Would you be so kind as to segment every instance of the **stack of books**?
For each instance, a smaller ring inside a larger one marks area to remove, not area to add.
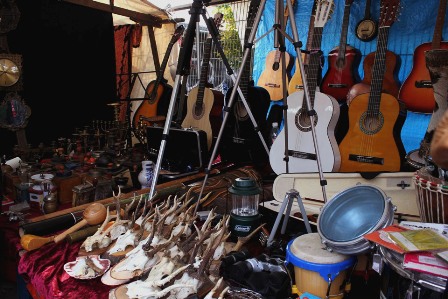
[[[364,238],[403,255],[403,262],[402,266],[406,269],[408,269],[448,278],[448,238],[445,237],[446,229],[443,224],[439,227],[421,224],[423,225],[392,225],[385,228],[365,235]]]

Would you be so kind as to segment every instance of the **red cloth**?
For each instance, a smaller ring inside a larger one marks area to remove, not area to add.
[[[47,299],[56,298],[72,299],[87,298],[93,298],[97,299],[104,298],[108,298],[108,291],[115,287],[104,285],[101,281],[101,277],[85,280],[81,280],[70,277],[64,270],[64,264],[75,260],[78,255],[79,248],[81,243],[70,244],[67,242],[63,241],[59,243],[49,243],[36,250],[25,253],[20,259],[18,269],[18,273],[22,275],[26,283],[30,282],[36,290],[39,295]]]

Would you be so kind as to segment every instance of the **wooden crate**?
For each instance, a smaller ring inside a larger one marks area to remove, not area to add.
[[[61,177],[55,176],[52,181],[55,186],[56,186],[58,191],[57,190],[58,199],[59,203],[63,204],[67,203],[71,203],[73,198],[73,190],[72,192],[73,187],[82,184],[82,177],[77,174],[72,174],[71,176],[65,177]]]

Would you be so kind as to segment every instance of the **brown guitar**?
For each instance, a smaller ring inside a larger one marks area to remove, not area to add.
[[[218,133],[222,122],[221,117],[224,100],[224,95],[220,92],[209,88],[210,84],[208,83],[209,63],[211,54],[212,38],[210,34],[205,41],[199,84],[192,89],[190,91],[187,98],[187,108],[186,115],[181,125],[184,128],[193,128],[203,130],[207,136],[207,144],[209,151],[212,146],[213,139]],[[216,27],[219,28],[222,20],[222,14],[216,13],[214,19]]]
[[[379,34],[377,44],[377,49],[371,73],[367,74],[371,79],[370,92],[361,94],[353,98],[348,107],[349,129],[339,146],[341,157],[340,172],[377,172],[400,171],[401,165],[400,140],[396,140],[397,132],[397,124],[400,114],[400,106],[398,100],[391,94],[383,91],[383,79],[387,66],[387,43],[389,30],[395,19],[400,4],[398,0],[382,0],[379,24]]]
[[[444,24],[444,20],[447,7],[447,0],[440,0],[438,13],[432,42],[423,43],[415,49],[413,57],[413,66],[410,73],[401,86],[399,93],[399,99],[405,103],[407,108],[409,111],[425,113],[433,113],[435,102],[434,97],[434,93],[429,72],[426,66],[425,59],[425,52],[429,50],[440,49],[448,49],[448,42],[442,42],[442,29]]]
[[[177,41],[182,35],[184,31],[184,27],[182,26],[177,27],[169,43],[166,51],[158,74],[156,80],[151,81],[147,86],[145,92],[146,96],[144,98],[149,97],[148,100],[144,100],[137,109],[134,114],[133,119],[133,124],[134,128],[136,128],[143,123],[150,126],[152,122],[147,120],[153,117],[157,116],[157,108],[160,98],[161,100],[164,96],[168,97],[171,95],[172,87],[167,84],[163,76],[172,48]]]
[[[345,0],[344,13],[342,25],[342,31],[339,46],[331,50],[328,56],[329,65],[328,70],[322,80],[321,87],[321,92],[332,96],[339,102],[345,102],[347,98],[347,95],[350,89],[357,81],[355,74],[357,67],[357,63],[359,56],[359,52],[354,48],[346,44],[349,20],[350,10],[353,0]]]

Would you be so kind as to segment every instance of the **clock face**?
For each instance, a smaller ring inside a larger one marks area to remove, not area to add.
[[[0,61],[0,86],[8,87],[13,85],[17,83],[20,77],[20,70],[17,64],[11,60],[6,58],[1,58]]]

